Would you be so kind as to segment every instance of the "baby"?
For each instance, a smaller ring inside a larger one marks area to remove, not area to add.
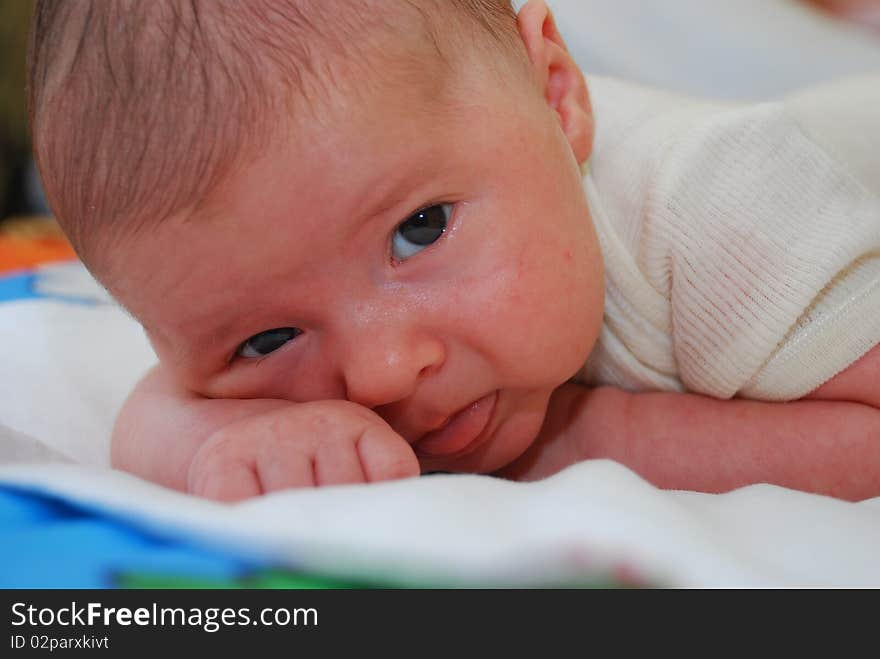
[[[696,102],[612,80],[584,80],[542,0],[530,0],[516,15],[507,0],[37,1],[31,42],[29,98],[35,151],[53,210],[86,266],[144,327],[160,361],[134,390],[117,420],[111,447],[113,465],[166,486],[221,500],[237,500],[284,488],[381,481],[436,471],[488,473],[521,480],[539,479],[582,459],[614,458],[661,487],[718,492],[762,481],[854,500],[880,495],[880,195],[876,146],[857,132],[875,118],[877,78],[753,107]]]

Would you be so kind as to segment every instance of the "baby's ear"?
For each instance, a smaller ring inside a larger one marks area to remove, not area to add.
[[[546,101],[557,113],[563,130],[578,162],[582,164],[588,159],[592,148],[593,136],[593,115],[588,90],[582,72],[570,54],[556,26],[551,12],[543,0],[529,0],[518,13],[518,28],[534,72],[543,90]]]

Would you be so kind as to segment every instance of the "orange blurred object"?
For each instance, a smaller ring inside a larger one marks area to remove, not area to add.
[[[38,218],[16,218],[7,220],[0,224],[0,274],[10,271],[24,269],[47,263],[78,258],[74,251],[52,218],[36,217]]]

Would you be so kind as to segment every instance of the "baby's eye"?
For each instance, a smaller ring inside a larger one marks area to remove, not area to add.
[[[242,344],[236,353],[243,358],[257,358],[267,355],[283,346],[283,345],[303,332],[297,328],[287,327],[285,328],[278,328],[262,332],[251,337]]]
[[[451,204],[437,204],[418,211],[410,216],[396,228],[392,242],[392,253],[394,258],[398,260],[404,260],[412,256],[437,240],[445,231],[452,208]]]

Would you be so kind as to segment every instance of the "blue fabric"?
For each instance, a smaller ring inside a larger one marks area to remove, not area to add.
[[[36,279],[36,274],[29,272],[18,272],[11,275],[0,277],[0,302],[26,299],[39,298],[40,296],[35,290],[34,283]]]
[[[51,300],[80,305],[95,305],[97,301],[87,297],[41,292],[37,286],[40,273],[24,270],[0,275],[0,303],[12,301],[37,299],[44,300]]]
[[[139,528],[130,521],[68,502],[53,496],[0,485],[0,588],[106,588],[115,586],[115,576],[121,574],[177,575],[193,579],[232,579],[266,566],[253,559],[205,546],[174,532],[163,534]]]

